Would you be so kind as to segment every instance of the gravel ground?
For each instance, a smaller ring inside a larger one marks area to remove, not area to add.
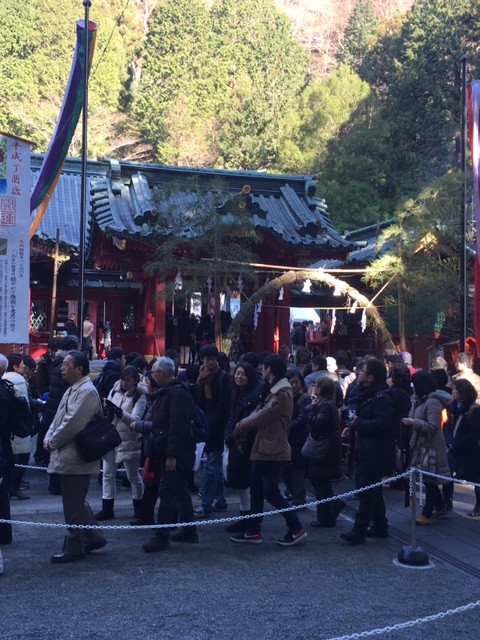
[[[200,544],[173,543],[169,550],[153,554],[145,554],[141,547],[149,536],[148,531],[104,531],[109,545],[80,562],[60,566],[49,563],[50,555],[61,550],[62,529],[15,525],[13,545],[3,546],[4,574],[0,576],[0,638],[47,640],[79,639],[100,640],[140,638],[144,640],[157,639],[287,640],[326,639],[367,631],[413,620],[480,600],[480,581],[434,559],[431,569],[411,569],[397,566],[394,561],[402,544],[393,539],[369,540],[363,547],[344,547],[337,538],[338,532],[350,530],[350,522],[342,516],[336,529],[317,530],[307,525],[315,516],[309,511],[299,514],[309,532],[306,542],[291,548],[279,547],[275,539],[285,532],[283,519],[278,515],[264,518],[263,545],[233,544],[221,523],[200,527]],[[430,640],[473,639],[478,637],[479,607],[468,611],[407,628],[381,634],[381,638],[414,640],[426,637]],[[62,523],[60,498],[45,495],[44,477],[40,486],[32,479],[32,500],[12,503],[13,519]],[[110,524],[127,524],[131,514],[130,492],[119,492],[116,504],[117,519]],[[93,480],[89,500],[95,508],[100,502],[100,488]],[[234,496],[228,496],[230,507],[225,516],[235,516],[239,511]]]

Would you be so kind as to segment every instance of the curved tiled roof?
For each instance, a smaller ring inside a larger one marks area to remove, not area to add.
[[[314,196],[318,184],[310,177],[274,175],[258,172],[197,169],[150,164],[131,163],[113,160],[92,161],[87,162],[88,215],[86,225],[86,239],[88,248],[94,228],[92,221],[107,235],[136,239],[156,245],[163,236],[180,232],[173,227],[162,228],[156,224],[159,214],[168,210],[170,216],[177,206],[183,212],[194,204],[198,195],[188,190],[193,180],[202,185],[221,180],[222,188],[233,197],[239,197],[245,184],[250,187],[250,194],[245,196],[247,211],[251,214],[256,230],[272,234],[283,245],[309,248],[349,250],[353,244],[339,235],[335,230],[323,200]],[[63,246],[72,249],[79,248],[81,159],[67,157],[60,177],[36,236],[40,239],[55,242],[56,228],[60,228],[60,241]],[[35,184],[43,156],[32,153],[31,183]],[[172,192],[172,185],[178,185],[178,189],[168,196],[168,202],[163,201],[155,193],[167,187]],[[193,233],[188,227],[179,233],[188,236]]]
[[[189,170],[190,175],[186,175],[186,170],[156,165],[156,175],[152,177],[153,168],[149,165],[149,174],[142,171],[124,173],[120,184],[114,193],[111,179],[107,176],[92,181],[92,213],[101,230],[106,234],[127,237],[140,237],[155,244],[160,237],[178,232],[173,225],[169,228],[161,228],[156,224],[157,214],[167,211],[172,215],[177,207],[184,212],[197,200],[194,192],[180,190],[169,196],[167,204],[155,196],[155,191],[161,190],[162,182],[166,185],[176,180],[181,186],[181,180],[193,175],[211,178],[220,178],[224,181],[226,190],[234,197],[240,194],[243,185],[248,184],[252,190],[245,201],[256,229],[270,232],[283,244],[300,247],[333,248],[346,249],[351,245],[335,231],[323,200],[312,197],[316,186],[309,178],[299,178],[287,176],[271,176],[266,174],[250,172],[225,172],[212,176],[212,171]],[[191,236],[191,230],[185,227],[180,234],[186,237]]]

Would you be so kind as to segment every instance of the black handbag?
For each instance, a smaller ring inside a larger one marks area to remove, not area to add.
[[[302,456],[308,460],[319,462],[324,462],[327,458],[330,447],[330,443],[329,439],[323,438],[320,440],[315,439],[309,434],[301,450]]]
[[[108,418],[102,416],[94,419],[88,423],[83,430],[78,433],[74,440],[79,452],[86,462],[92,462],[98,460],[121,443],[122,439],[116,428]]]

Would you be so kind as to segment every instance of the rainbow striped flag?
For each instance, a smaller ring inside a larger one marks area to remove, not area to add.
[[[38,179],[31,192],[30,199],[30,210],[32,214],[36,210],[36,214],[31,223],[30,232],[30,238],[35,234],[42,219],[59,178],[65,158],[79,119],[83,104],[84,89],[83,84],[85,58],[84,47],[84,21],[80,19],[77,23],[76,34],[76,44],[69,79],[57,122],[40,170]],[[88,75],[90,72],[95,44],[97,24],[89,21],[88,26]]]

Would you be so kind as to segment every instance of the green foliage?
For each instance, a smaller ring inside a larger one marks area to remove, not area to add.
[[[422,187],[434,176],[440,176],[458,161],[458,145],[455,140],[459,136],[461,95],[460,58],[462,53],[472,54],[473,71],[478,60],[477,47],[480,4],[466,0],[417,0],[401,30],[402,45],[397,58],[393,60],[387,78],[389,90],[386,108],[396,115],[391,128],[392,142],[397,150],[392,167],[393,171],[411,172],[414,187]]]
[[[286,113],[297,105],[298,96],[306,81],[307,58],[294,39],[290,23],[278,13],[272,0],[219,0],[212,9],[214,35],[227,70],[226,82],[227,98],[218,119],[218,159],[215,164],[229,168],[271,168],[275,162]]]
[[[278,154],[277,166],[282,172],[306,174],[318,172],[326,160],[329,142],[337,138],[343,126],[348,123],[352,115],[369,96],[370,92],[368,85],[364,82],[346,65],[340,65],[336,72],[322,82],[315,80],[307,86],[300,96],[299,105],[289,113],[286,120]]]
[[[457,338],[458,324],[457,310],[460,300],[460,257],[459,253],[460,239],[460,207],[463,176],[459,171],[452,171],[435,180],[420,192],[417,198],[405,201],[396,213],[396,222],[379,235],[378,246],[389,245],[391,252],[376,259],[366,270],[364,280],[370,287],[378,287],[391,280],[389,289],[401,287],[407,299],[430,296],[441,300],[445,316],[445,325],[442,330],[451,338]]]
[[[338,57],[339,62],[349,65],[357,71],[369,46],[373,42],[376,32],[378,22],[370,0],[357,0],[344,33],[343,48]]]
[[[3,0],[0,6],[0,49],[2,53],[0,60],[0,127],[14,134],[25,137],[37,143],[36,151],[41,152],[45,150],[56,122],[68,79],[75,43],[76,21],[84,17],[83,7],[75,0]],[[93,71],[89,84],[89,105],[91,129],[96,134],[90,138],[90,153],[107,150],[110,130],[105,129],[119,110],[122,88],[128,77],[126,56],[134,45],[129,31],[116,24],[125,7],[125,0],[97,0],[92,7],[89,18],[98,24],[96,47],[93,60]],[[80,148],[79,133],[73,141],[71,153],[75,154]],[[124,13],[130,20],[134,19],[133,7],[130,12]]]
[[[158,6],[153,15],[143,57],[143,71],[133,109],[145,138],[153,145],[156,159],[162,162],[176,164],[199,164],[232,168],[248,168],[271,167],[275,158],[285,113],[292,108],[305,81],[307,61],[301,49],[295,42],[288,22],[276,12],[272,0],[221,0],[209,10],[201,0],[167,0]]]

